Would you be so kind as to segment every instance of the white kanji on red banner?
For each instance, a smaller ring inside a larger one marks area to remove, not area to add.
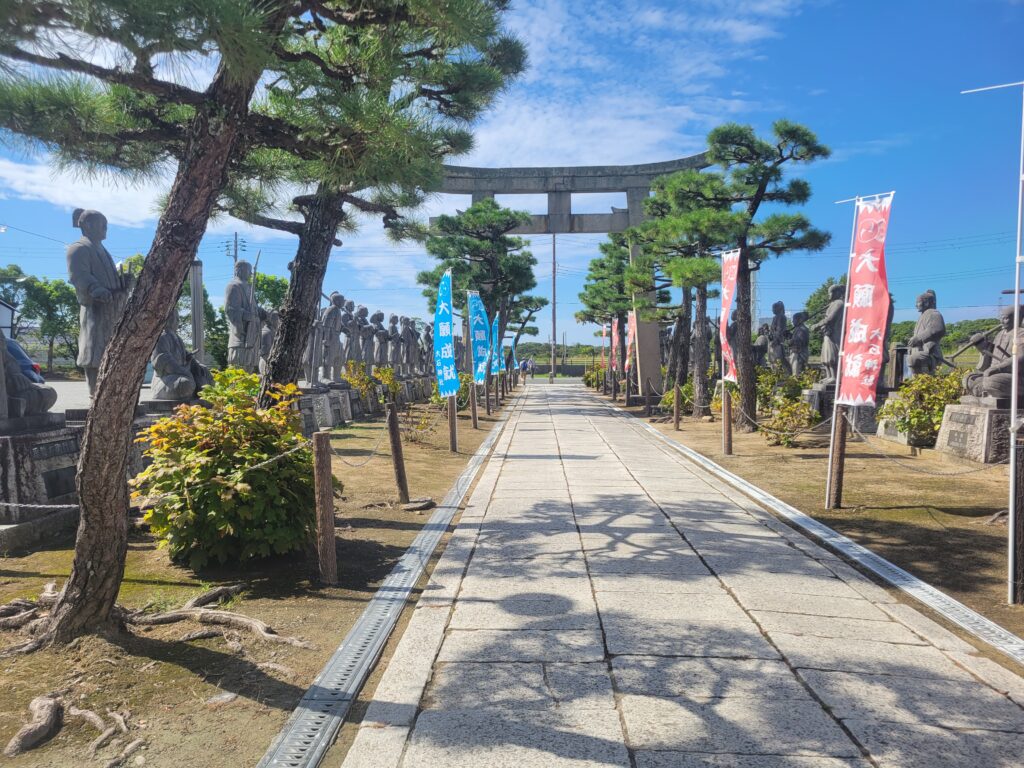
[[[619,365],[618,361],[619,353],[618,353],[620,341],[619,332],[619,325],[618,318],[613,318],[611,326],[611,353],[610,368],[614,371],[618,371]]]
[[[849,265],[846,311],[836,403],[846,405],[874,405],[884,352],[883,347],[890,303],[887,281],[884,246],[894,192],[879,197],[857,200],[853,244]]]
[[[634,311],[630,311],[628,315],[627,326],[626,357],[625,367],[626,371],[630,371],[633,366],[633,359],[635,348],[637,329],[636,315]]]
[[[728,338],[728,326],[735,293],[739,262],[740,250],[736,249],[722,253],[721,296],[722,305],[719,326],[723,365],[723,380],[737,382],[737,373],[734,356]]]

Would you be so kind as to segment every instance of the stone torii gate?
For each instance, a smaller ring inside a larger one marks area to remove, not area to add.
[[[488,168],[445,166],[441,192],[471,195],[473,202],[500,194],[547,194],[548,214],[532,216],[530,224],[513,231],[517,234],[608,233],[619,232],[644,221],[643,201],[649,196],[653,180],[660,176],[686,169],[702,169],[708,165],[705,153],[668,161],[635,165],[548,167]],[[637,378],[641,394],[646,395],[660,379],[660,349],[657,323],[637,322],[636,354]],[[571,194],[576,193],[622,193],[626,194],[627,208],[613,208],[609,214],[573,214],[571,208]],[[637,256],[638,246],[630,246],[631,261]]]

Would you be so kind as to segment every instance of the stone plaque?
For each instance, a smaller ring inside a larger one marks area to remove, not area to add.
[[[946,406],[935,449],[981,463],[1000,463],[1007,460],[1009,451],[1009,410],[980,405],[960,403]]]

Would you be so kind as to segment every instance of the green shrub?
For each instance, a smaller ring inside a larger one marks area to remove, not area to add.
[[[879,411],[879,418],[891,421],[900,432],[905,433],[912,445],[933,446],[936,440],[946,405],[956,403],[962,393],[960,372],[953,371],[947,374],[917,374],[902,384],[896,397],[889,397]]]
[[[393,401],[397,399],[397,396],[401,389],[401,384],[397,377],[393,368],[389,367],[382,367],[374,369],[374,376],[383,386],[385,390]]]
[[[693,394],[694,388],[692,378],[688,378],[686,382],[680,386],[681,400],[681,413],[692,413],[693,409]],[[669,387],[664,394],[659,404],[661,408],[672,410],[674,406],[674,399],[675,387]]]
[[[797,434],[815,425],[820,419],[818,412],[808,403],[799,398],[795,399],[780,397],[775,402],[771,416],[762,423],[763,428],[762,432],[768,445],[780,445],[786,447],[794,447]]]
[[[292,407],[300,392],[295,385],[280,386],[273,395],[277,403],[267,410],[257,409],[258,377],[235,368],[214,373],[215,385],[203,389],[203,397],[211,406],[184,405],[146,430],[139,439],[151,464],[132,481],[133,496],[156,499],[144,518],[175,561],[187,560],[191,568],[200,568],[212,559],[220,562],[243,561],[296,550],[305,544],[315,524],[312,453],[304,447],[258,470],[251,467],[303,444],[298,412]]]
[[[593,388],[599,388],[604,379],[605,371],[605,367],[599,364],[598,364],[584,371],[583,379],[585,386]]]
[[[341,377],[350,384],[352,388],[358,392],[363,399],[369,400],[376,396],[375,393],[376,382],[367,373],[365,363],[350,361],[346,363],[346,368]]]

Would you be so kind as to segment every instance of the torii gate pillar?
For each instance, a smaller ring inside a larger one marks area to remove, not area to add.
[[[635,362],[639,394],[643,396],[654,393],[661,382],[661,364],[660,341],[658,323],[649,321],[641,321],[637,312],[635,355]],[[627,211],[629,227],[638,226],[645,218],[643,207],[644,201],[649,195],[649,188],[627,188]],[[641,254],[639,245],[630,244],[629,251],[631,264]],[[633,295],[634,312],[636,311],[637,294]]]

